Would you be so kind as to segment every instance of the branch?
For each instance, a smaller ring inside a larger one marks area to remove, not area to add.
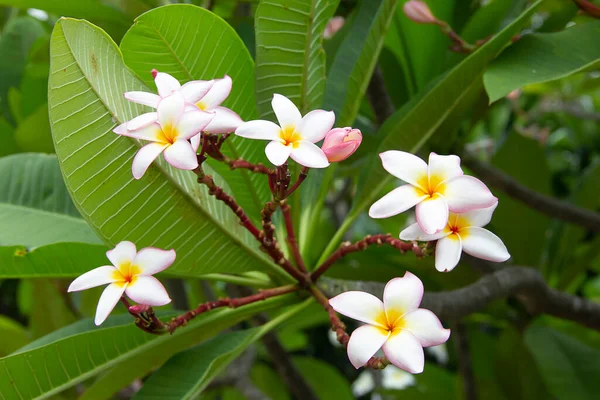
[[[581,208],[564,201],[548,196],[536,192],[519,183],[508,175],[485,163],[469,157],[463,157],[463,164],[472,170],[488,184],[501,190],[513,198],[553,218],[555,218],[581,226],[596,232],[600,232],[600,214],[587,209]]]
[[[483,309],[492,301],[514,296],[525,306],[529,313],[534,314],[543,313],[579,323],[592,329],[600,331],[600,303],[594,302],[550,288],[539,271],[530,267],[519,267],[515,266],[505,268],[484,276],[479,281],[460,289],[442,292],[426,292],[422,302],[422,307],[431,310],[442,319],[457,320]],[[318,285],[331,296],[350,290],[360,290],[376,294],[383,293],[384,283],[350,281],[346,281],[324,278]]]
[[[286,227],[287,235],[287,241],[292,252],[296,265],[301,272],[306,273],[307,271],[305,264],[299,249],[298,244],[294,230],[293,226],[293,222],[290,208],[289,204],[285,203],[281,207]]]

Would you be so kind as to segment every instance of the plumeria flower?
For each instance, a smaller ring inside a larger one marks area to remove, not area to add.
[[[122,241],[112,250],[107,251],[107,257],[113,265],[99,267],[88,272],[75,279],[68,288],[68,292],[80,291],[99,286],[109,284],[105,289],[100,297],[95,316],[95,324],[99,325],[104,322],[124,293],[135,302],[150,306],[160,306],[168,304],[171,300],[164,287],[153,275],[166,269],[174,262],[176,255],[174,250],[165,250],[149,247],[136,252],[136,247],[132,242]]]
[[[285,163],[289,157],[303,166],[314,168],[323,168],[329,165],[328,159],[322,150],[314,144],[323,139],[331,129],[336,118],[332,111],[314,110],[302,117],[300,112],[293,102],[284,96],[275,93],[271,104],[280,125],[264,120],[257,120],[246,122],[236,129],[235,134],[242,137],[254,139],[271,140],[265,150],[267,158],[275,165],[279,166]]]
[[[403,212],[416,205],[416,221],[424,232],[432,234],[444,229],[448,221],[449,211],[457,213],[465,212],[480,208],[489,207],[498,201],[481,181],[473,177],[464,175],[460,165],[460,158],[454,155],[442,156],[431,152],[429,158],[429,165],[417,156],[401,151],[387,151],[380,154],[383,166],[388,172],[407,183],[393,190],[371,206],[368,214],[373,218],[386,218]]]
[[[207,126],[214,116],[213,114],[198,110],[185,110],[185,104],[184,97],[178,90],[160,100],[157,106],[157,121],[131,129],[126,122],[115,128],[114,132],[121,135],[153,142],[143,146],[136,155],[133,161],[132,168],[133,176],[137,179],[141,178],[151,163],[162,153],[168,163],[177,168],[187,170],[192,170],[198,167],[196,152],[189,140]]]
[[[335,128],[329,131],[326,135],[323,144],[321,148],[327,157],[329,162],[339,162],[345,160],[357,150],[362,141],[362,135],[360,130],[349,127],[343,128]]]
[[[416,384],[416,380],[414,376],[407,372],[392,365],[385,368],[382,372],[382,384],[383,388],[393,390],[403,390],[407,388]]]
[[[426,241],[437,240],[435,255],[435,266],[437,270],[444,272],[451,271],[459,262],[462,251],[475,257],[496,262],[502,262],[509,259],[510,255],[501,239],[491,232],[482,227],[490,222],[493,212],[497,206],[497,202],[490,207],[459,214],[450,213],[448,223],[443,230],[435,234],[426,234],[417,223],[409,226],[400,233],[400,239],[405,240],[413,240]]]
[[[423,347],[435,346],[448,341],[450,330],[444,328],[435,314],[428,310],[418,308],[422,300],[424,288],[422,282],[410,272],[406,272],[405,277],[392,279],[385,287],[382,301],[369,293],[357,291],[345,292],[329,300],[330,305],[339,313],[365,323],[351,334],[347,349],[349,358],[355,369],[364,366],[381,347],[389,361],[397,367],[412,373],[419,373],[423,371],[424,365]]]

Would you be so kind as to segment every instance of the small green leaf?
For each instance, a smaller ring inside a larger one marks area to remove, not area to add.
[[[19,148],[26,152],[53,153],[54,149],[52,139],[48,117],[48,104],[44,104],[30,115],[26,116],[19,124],[15,132],[15,139]]]
[[[3,315],[0,315],[0,336],[2,339],[0,342],[0,357],[3,357],[24,346],[29,342],[28,332],[24,327],[17,322]]]

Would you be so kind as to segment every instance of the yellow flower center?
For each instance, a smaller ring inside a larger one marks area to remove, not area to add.
[[[201,102],[203,101],[199,101],[196,103],[195,104],[200,110],[204,111],[208,108],[205,103]]]
[[[280,130],[279,137],[283,144],[286,146],[292,145],[295,149],[299,145],[301,140],[302,140],[302,136],[296,131],[294,126],[287,126]]]
[[[446,233],[450,233],[449,238],[457,240],[460,234],[461,239],[465,238],[468,232],[464,229],[472,225],[465,217],[458,214],[450,213],[448,223],[445,229]]]
[[[427,174],[423,174],[416,182],[419,186],[418,190],[423,194],[427,195],[431,198],[436,194],[443,195],[445,189],[445,185],[442,185],[443,178],[439,176],[435,175],[429,176]]]
[[[173,144],[175,140],[176,140],[178,136],[178,132],[176,127],[172,125],[166,125],[158,129],[157,136],[158,141],[165,143]]]
[[[115,271],[113,271],[113,278],[115,281],[114,283],[120,286],[127,284],[133,284],[137,278],[137,276],[141,274],[142,270],[137,265],[133,265],[128,261],[119,265]]]
[[[381,312],[375,320],[379,324],[378,328],[383,332],[390,335],[394,335],[399,333],[403,330],[405,326],[405,322],[402,317],[403,313],[395,310],[387,310],[387,312]]]

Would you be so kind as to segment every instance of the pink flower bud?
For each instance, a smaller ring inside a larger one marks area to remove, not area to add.
[[[344,160],[354,153],[361,143],[362,137],[360,130],[347,127],[343,128],[335,128],[329,131],[326,135],[322,146],[322,150],[325,154],[330,162],[338,162]]]
[[[342,28],[345,22],[345,21],[344,17],[340,16],[335,16],[329,20],[325,28],[323,35],[324,39],[329,39],[334,36],[334,34]]]
[[[129,311],[133,313],[138,314],[146,312],[150,309],[150,306],[146,305],[138,304],[129,307]]]
[[[427,24],[434,24],[438,22],[438,21],[433,15],[430,9],[427,4],[422,1],[416,0],[410,0],[404,4],[403,9],[406,16],[413,21],[418,23]]]
[[[159,71],[155,69],[153,69],[152,68],[151,73],[154,79],[155,77],[156,79],[156,75],[157,76]]]

